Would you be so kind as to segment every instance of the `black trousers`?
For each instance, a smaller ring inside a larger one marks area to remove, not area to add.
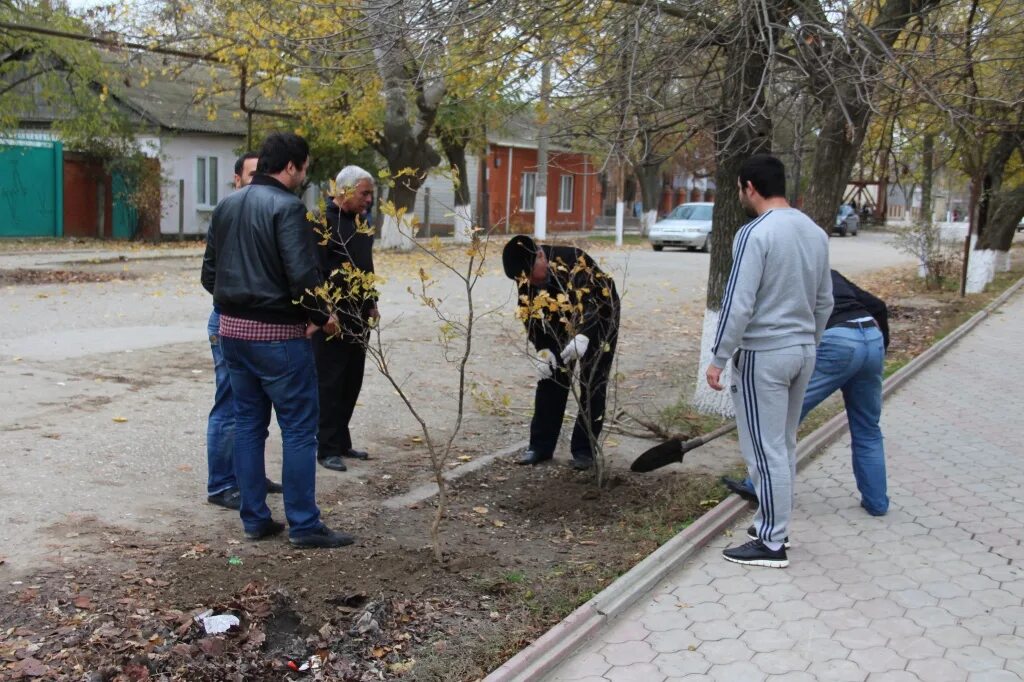
[[[358,339],[343,335],[328,340],[322,330],[313,335],[313,347],[317,367],[320,411],[319,422],[318,459],[347,453],[352,446],[349,424],[362,386],[366,355],[365,347]]]
[[[611,333],[609,337],[595,339],[580,362],[579,371],[579,409],[570,442],[570,451],[574,457],[593,457],[590,435],[596,440],[602,431],[609,376],[613,363],[617,340],[617,331]],[[534,415],[530,427],[530,448],[542,456],[553,453],[559,436],[570,390],[569,381],[570,374],[557,370],[553,378],[539,381],[536,389]],[[608,350],[600,350],[604,343],[608,343]]]

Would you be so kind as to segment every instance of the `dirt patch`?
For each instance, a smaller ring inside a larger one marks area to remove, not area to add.
[[[425,533],[434,509],[429,502],[396,511],[339,501],[325,520],[360,537],[355,547],[332,551],[298,551],[279,539],[247,544],[227,536],[204,545],[188,541],[186,529],[176,537],[157,539],[81,521],[76,532],[104,547],[104,553],[77,570],[46,573],[11,585],[4,600],[12,605],[0,618],[0,679],[17,679],[37,674],[53,678],[136,679],[159,675],[182,680],[278,679],[313,659],[318,679],[358,680],[381,679],[453,680],[478,678],[628,568],[724,494],[709,477],[626,478],[604,492],[593,487],[588,476],[557,465],[526,468],[502,461],[460,480],[451,490],[451,509],[444,527],[450,553],[444,565],[434,562]],[[239,629],[220,635],[207,635],[194,617],[210,609],[239,617]],[[53,531],[66,537],[66,526]]]
[[[69,284],[107,282],[118,280],[130,280],[139,278],[137,274],[129,272],[114,272],[71,270],[49,270],[16,268],[18,269],[0,269],[0,286],[21,285]]]

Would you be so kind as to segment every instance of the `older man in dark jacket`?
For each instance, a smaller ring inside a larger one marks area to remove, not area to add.
[[[599,268],[594,260],[581,249],[565,246],[537,245],[530,237],[519,235],[509,241],[503,250],[503,264],[506,275],[518,283],[519,312],[536,353],[533,359],[539,373],[529,447],[518,463],[534,465],[551,459],[557,443],[574,369],[578,364],[579,410],[570,443],[573,468],[588,469],[593,465],[593,443],[602,431],[608,381],[616,347],[619,322],[619,301],[613,279]]]
[[[361,277],[374,272],[372,252],[373,236],[367,221],[374,194],[373,176],[359,166],[346,166],[335,177],[335,193],[326,209],[327,242],[318,250],[323,271],[344,294],[336,311],[342,333],[332,337],[320,330],[312,338],[318,374],[320,409],[318,460],[323,467],[344,472],[347,468],[343,458],[368,459],[367,451],[354,449],[349,426],[363,381],[370,320],[379,319],[376,298],[371,295],[355,293],[349,281],[352,276]]]
[[[201,278],[220,312],[220,338],[236,406],[235,471],[241,497],[240,514],[247,539],[257,540],[279,534],[285,526],[273,519],[266,503],[265,444],[272,406],[277,414],[283,442],[283,494],[291,544],[302,547],[337,547],[353,543],[352,536],[330,530],[322,523],[315,499],[317,425],[319,411],[314,358],[308,337],[322,326],[333,327],[337,320],[302,300],[323,281],[316,257],[314,236],[308,228],[305,207],[294,193],[304,182],[310,153],[305,139],[290,133],[273,133],[262,143],[256,174],[249,186],[220,201],[212,216]]]

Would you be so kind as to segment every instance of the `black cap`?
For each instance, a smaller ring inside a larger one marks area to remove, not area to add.
[[[533,268],[538,249],[533,239],[525,235],[516,235],[504,246],[502,257],[505,274],[512,279],[516,279],[525,275],[529,276]]]

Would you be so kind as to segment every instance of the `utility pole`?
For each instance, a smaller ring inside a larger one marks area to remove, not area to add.
[[[545,57],[541,66],[541,84],[540,97],[541,101],[540,122],[538,126],[538,147],[534,210],[535,214],[534,227],[534,236],[538,239],[546,239],[548,165],[549,109],[550,87],[550,61]]]

